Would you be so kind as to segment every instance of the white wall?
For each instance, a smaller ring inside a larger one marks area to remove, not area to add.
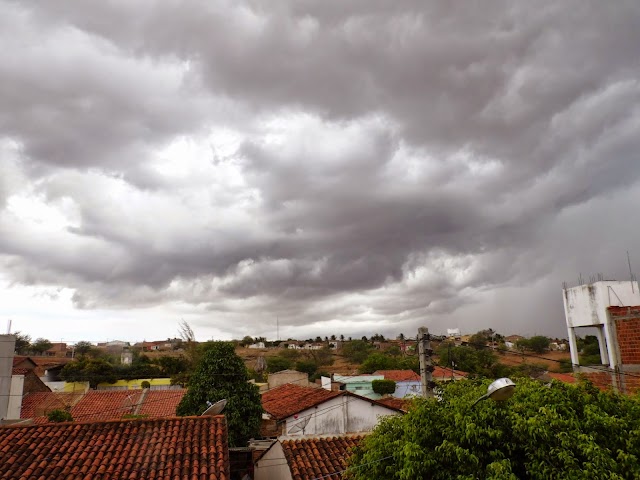
[[[280,442],[276,442],[254,465],[254,480],[292,480],[292,478],[289,466],[285,458],[283,450]]]
[[[24,388],[24,383],[25,375],[12,375],[11,380],[10,395],[8,405],[8,409],[6,417],[8,419],[20,419],[21,406]]]
[[[409,396],[420,396],[422,391],[421,381],[400,381],[396,383],[396,389],[393,395],[396,398],[403,398]]]
[[[288,417],[285,421],[284,435],[291,437],[301,436],[352,433],[372,431],[379,421],[380,417],[399,414],[396,411],[351,395],[341,395],[324,402],[317,406],[303,411],[294,416]],[[303,424],[308,419],[303,431],[291,432],[292,427]]]

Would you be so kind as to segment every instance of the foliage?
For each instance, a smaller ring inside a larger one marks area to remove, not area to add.
[[[539,354],[544,352],[548,350],[551,342],[550,338],[543,336],[535,336],[528,339],[521,339],[517,342],[519,347],[532,351]]]
[[[363,337],[363,340],[356,340],[350,341],[344,344],[342,349],[342,353],[350,362],[355,363],[361,363],[367,358],[369,354],[374,348],[366,341],[366,337]]]
[[[505,374],[505,367],[497,362],[497,356],[491,349],[485,348],[471,348],[462,346],[457,347],[445,342],[441,344],[437,351],[440,365],[445,367],[449,367],[453,366],[455,369],[486,377],[497,377]]]
[[[249,377],[243,361],[235,352],[233,344],[229,342],[211,342],[192,375],[188,385],[188,389],[177,408],[177,414],[181,416],[201,414],[207,407],[207,402],[215,402],[225,398],[227,402],[224,412],[227,419],[229,434],[229,445],[233,447],[246,446],[247,441],[258,434],[260,426],[262,411],[261,401],[258,389],[254,384],[248,383]]]
[[[599,391],[590,384],[568,385],[553,381],[550,387],[530,379],[518,379],[514,397],[503,404],[486,400],[472,408],[472,403],[486,391],[489,381],[471,380],[450,383],[442,387],[439,400],[417,399],[409,413],[401,417],[388,417],[367,437],[351,458],[349,469],[344,478],[354,480],[378,478],[393,479],[428,478],[432,480],[489,478],[502,480],[523,478],[540,480],[549,478],[580,479],[606,478],[629,479],[637,478],[640,471],[640,403],[637,399]]]
[[[16,339],[15,342],[15,352],[20,355],[24,355],[28,353],[30,348],[31,342],[31,337],[26,334],[22,334],[19,332],[15,332],[14,335]]]
[[[76,356],[84,356],[89,354],[93,348],[93,344],[91,342],[85,341],[78,341],[74,346],[74,351]]]
[[[71,413],[66,410],[62,409],[56,409],[46,413],[47,417],[50,422],[69,422],[73,421],[73,417],[72,417]]]
[[[318,364],[311,360],[301,360],[295,363],[295,370],[300,372],[307,373],[310,377],[314,375],[318,368]]]
[[[372,353],[367,357],[361,365],[359,369],[359,373],[366,373],[370,374],[378,370],[389,370],[396,369],[398,363],[397,358],[380,353]]]
[[[568,373],[573,372],[573,366],[571,360],[567,359],[560,359],[558,363],[559,363],[559,369],[561,373]]]
[[[333,356],[331,349],[327,346],[317,350],[312,350],[308,351],[307,355],[319,366],[323,366],[332,365],[334,361]]]
[[[90,388],[95,389],[99,383],[115,383],[119,378],[113,365],[103,359],[82,359],[78,361],[69,363],[61,370],[60,376],[64,380],[70,382],[89,382]]]
[[[388,380],[382,379],[384,380],[372,380],[372,388],[374,392],[381,395],[392,394],[395,392],[396,387],[396,383],[392,380]]]
[[[254,343],[254,339],[250,336],[246,336],[240,341],[240,345],[244,347],[251,345]]]
[[[289,369],[293,364],[292,359],[286,358],[279,356],[267,358],[267,371],[270,373],[274,373],[280,371]]]
[[[30,350],[37,354],[41,355],[52,347],[52,343],[48,340],[44,338],[39,338],[30,346]]]
[[[161,356],[155,359],[154,363],[158,365],[162,373],[170,376],[175,375],[189,371],[189,362],[185,357],[181,355],[176,357],[174,356],[168,356],[164,355],[166,356]]]

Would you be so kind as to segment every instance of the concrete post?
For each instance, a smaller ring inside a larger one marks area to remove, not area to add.
[[[0,419],[6,419],[7,417],[10,397],[12,376],[13,359],[15,348],[15,341],[16,339],[14,335],[0,335]]]

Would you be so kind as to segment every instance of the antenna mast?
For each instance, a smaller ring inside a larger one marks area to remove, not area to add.
[[[631,264],[630,259],[629,251],[627,250],[626,254],[627,254],[628,265],[629,269],[630,277],[630,281],[633,294],[634,292],[634,285],[633,280],[634,282],[634,276],[633,276]]]

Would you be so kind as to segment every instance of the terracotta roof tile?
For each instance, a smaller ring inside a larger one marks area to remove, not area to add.
[[[0,478],[23,479],[58,479],[77,480],[90,478],[103,480],[120,479],[205,479],[230,480],[226,422],[224,416],[142,420],[124,420],[88,423],[63,423],[27,426],[10,426],[0,427]]]
[[[373,375],[382,375],[387,380],[391,380],[396,382],[403,381],[421,381],[420,375],[411,370],[380,370],[373,373]]]
[[[407,412],[409,407],[411,403],[411,399],[406,399],[391,397],[383,398],[378,400],[378,403],[382,404],[386,406]]]
[[[434,381],[446,379],[445,380],[451,379],[452,373],[452,368],[444,368],[440,366],[434,366],[434,370],[432,373],[432,377]],[[457,377],[467,377],[468,373],[461,371],[453,370],[454,375]]]
[[[352,451],[362,440],[363,436],[337,436],[328,438],[311,438],[295,440],[286,440],[281,443],[293,480],[308,480],[320,477],[330,480],[342,479],[342,472],[346,466],[346,462]]]
[[[340,391],[331,391],[320,388],[316,388],[304,387],[293,384],[285,384],[267,391],[262,394],[262,405],[265,411],[278,420],[285,418],[306,409],[314,406],[344,393]]]
[[[153,417],[175,416],[177,407],[186,392],[186,389],[181,389],[177,390],[148,390],[138,414]]]
[[[30,418],[41,417],[45,416],[49,412],[58,409],[70,409],[81,397],[83,393],[49,392],[32,392],[23,397],[22,401],[20,417],[24,419]]]
[[[12,368],[12,375],[26,375],[32,370],[25,368],[14,368],[16,367]]]
[[[71,414],[74,420],[85,421],[112,420],[121,418],[125,415],[130,415],[135,413],[137,406],[142,394],[142,390],[123,390],[111,391],[89,390],[71,410]]]

